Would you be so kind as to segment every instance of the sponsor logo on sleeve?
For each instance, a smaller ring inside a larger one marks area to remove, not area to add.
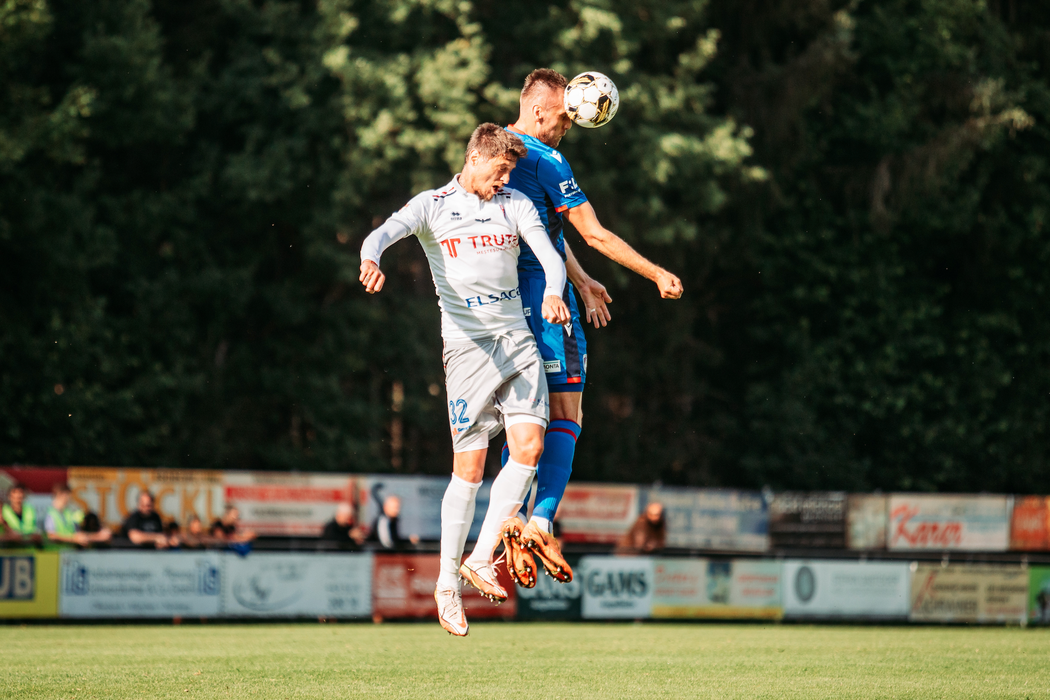
[[[525,307],[524,306],[523,311],[525,317],[531,317],[531,313],[532,309],[531,307]]]
[[[555,373],[560,373],[562,369],[560,360],[554,360],[550,361],[544,361],[544,370],[546,374]]]

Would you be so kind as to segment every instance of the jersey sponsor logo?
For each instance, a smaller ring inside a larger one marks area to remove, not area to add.
[[[450,257],[454,258],[458,257],[457,244],[461,243],[461,238],[453,238],[440,241],[440,243],[446,250],[446,252]]]
[[[519,243],[517,234],[494,234],[492,235],[476,235],[467,237],[473,246],[474,250],[486,249],[497,250],[506,250],[518,247]]]
[[[492,220],[490,219],[492,218],[483,218],[477,217],[476,216],[475,221],[481,223],[486,223]]]
[[[553,360],[551,361],[544,361],[544,370],[546,374],[555,373],[559,373],[562,371],[561,360]]]
[[[452,213],[451,211],[451,220],[456,221],[461,221],[462,217],[460,213],[458,212],[453,211]]]
[[[570,178],[569,180],[563,181],[559,183],[560,192],[564,195],[575,192],[579,190],[579,188],[574,178]]]
[[[582,358],[582,364],[584,372],[587,372],[588,355],[584,354]]]
[[[523,311],[525,317],[531,317],[531,313],[532,309],[531,307],[525,307],[524,306]]]
[[[503,291],[498,294],[489,294],[482,296],[469,297],[465,299],[468,308],[478,308],[482,306],[489,305],[503,301],[517,299],[521,298],[519,288]]]

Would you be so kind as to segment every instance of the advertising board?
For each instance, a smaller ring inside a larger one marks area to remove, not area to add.
[[[222,554],[211,552],[160,552],[138,551],[114,552],[91,551],[61,553],[59,613],[62,618],[135,618],[214,617],[220,615],[220,596],[222,581]]]
[[[911,571],[909,562],[853,562],[786,560],[783,565],[784,617],[852,618],[907,619],[910,608],[910,596]]]
[[[386,619],[407,618],[437,618],[437,611],[434,596],[435,586],[439,571],[439,557],[433,554],[375,555],[373,569],[373,617]],[[498,581],[509,593],[508,600],[498,605],[481,596],[480,592],[466,584],[462,584],[462,597],[468,620],[492,618],[514,619],[517,608],[516,589],[505,567],[498,567]]]
[[[0,550],[0,619],[49,618],[57,617],[59,556],[57,552],[42,552],[31,550]]]
[[[1029,567],[1029,586],[1028,619],[1029,624],[1044,625],[1050,625],[1050,566]]]
[[[223,471],[91,467],[73,467],[68,470],[69,484],[73,494],[73,500],[81,510],[96,512],[104,526],[119,527],[127,516],[137,508],[137,497],[142,490],[149,490],[156,499],[155,508],[164,520],[174,519],[184,524],[191,515],[197,515],[206,525],[222,515],[224,507]]]
[[[892,494],[889,499],[889,550],[1006,551],[1008,547],[1011,510],[1010,497],[991,495],[942,495]]]
[[[667,528],[666,546],[670,547],[762,552],[769,548],[769,507],[761,493],[726,489],[664,488],[647,489],[642,507],[656,500],[664,505]]]
[[[551,576],[539,575],[535,587],[530,589],[517,587],[517,620],[579,620],[582,615],[582,586],[579,574],[579,557],[569,555],[565,558],[576,574],[570,583],[558,583]]]
[[[31,494],[45,494],[50,495],[53,486],[65,483],[67,479],[67,467],[24,467],[6,466],[0,468],[0,498],[6,498],[6,490],[17,482],[23,484]]]
[[[559,507],[558,520],[562,529],[562,539],[567,542],[616,543],[630,528],[639,514],[639,489],[632,485],[569,484]]]
[[[268,472],[222,472],[223,500],[236,505],[240,513],[242,525],[262,535],[305,536],[319,536],[325,524],[333,518],[337,505],[343,502],[356,503],[358,479],[347,475],[334,475]]]
[[[949,565],[913,563],[910,620],[917,622],[1025,623],[1029,593],[1029,573],[1026,567],[1015,566]]]
[[[850,494],[848,498],[847,515],[847,545],[849,549],[860,550],[885,549],[887,542],[888,514],[888,497],[880,494]]]
[[[1050,548],[1050,508],[1047,497],[1039,496],[1015,497],[1010,529],[1010,549],[1017,551],[1044,551]]]
[[[616,618],[641,619],[650,617],[653,597],[654,560],[646,557],[624,557],[586,556],[581,559],[580,566],[576,573],[583,586],[582,614],[585,619],[609,619]]]
[[[652,612],[653,618],[778,619],[782,616],[781,599],[781,563],[774,561],[683,559],[656,559],[654,563],[654,585]]]
[[[320,553],[316,554],[256,553],[244,557],[226,554],[222,591],[223,610],[226,617],[325,617],[344,618],[367,617],[371,615],[372,555],[368,553],[358,554]]]
[[[844,548],[846,544],[846,527],[847,495],[843,492],[783,492],[775,495],[769,509],[769,531],[772,546],[778,548]]]

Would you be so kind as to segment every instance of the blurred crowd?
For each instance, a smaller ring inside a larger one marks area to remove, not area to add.
[[[250,551],[258,533],[241,525],[239,509],[233,504],[227,504],[222,516],[206,527],[199,516],[190,513],[184,523],[162,518],[155,508],[155,496],[147,490],[138,494],[136,510],[129,514],[118,529],[105,528],[96,513],[83,511],[74,505],[69,487],[63,483],[53,488],[51,501],[45,512],[40,512],[26,498],[28,491],[24,485],[16,483],[8,489],[0,514],[0,546],[14,547],[77,548],[137,548],[163,550],[230,549],[244,553]],[[378,514],[368,526],[358,523],[355,505],[345,502],[337,505],[333,518],[326,523],[318,541],[318,549],[354,551],[362,549],[396,551],[412,549],[420,543],[419,535],[402,533],[400,525],[401,498],[391,495],[376,501],[381,505]],[[666,528],[662,504],[650,503],[617,545],[616,552],[625,555],[655,553],[665,548]],[[554,519],[555,535],[559,534],[558,520]]]

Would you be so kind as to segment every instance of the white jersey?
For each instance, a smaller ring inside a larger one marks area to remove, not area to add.
[[[458,175],[443,188],[421,192],[365,239],[361,252],[362,260],[371,260],[378,265],[383,251],[393,243],[412,234],[418,238],[428,258],[442,314],[442,338],[451,341],[477,340],[512,330],[528,330],[520,297],[518,278],[519,237],[526,241],[544,268],[546,283],[545,295],[562,297],[566,279],[564,263],[552,245],[535,207],[526,195],[506,187],[487,201],[464,190]]]

